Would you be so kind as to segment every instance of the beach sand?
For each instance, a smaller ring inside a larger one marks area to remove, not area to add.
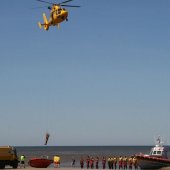
[[[84,170],[80,168],[74,167],[76,168],[69,167],[71,168],[67,167],[66,168],[64,167],[56,168],[52,167],[44,168],[36,168],[28,166],[29,167],[23,168],[16,168],[19,170]],[[12,170],[14,168],[10,167],[7,167],[3,170],[8,169]],[[83,169],[85,170],[87,169],[85,168]]]
[[[52,167],[44,168],[36,168],[28,166],[29,167],[24,168],[26,169],[17,168],[21,170],[27,170],[25,169],[32,170],[37,170],[35,169],[44,170],[86,170],[86,168],[82,169],[77,167],[71,168],[73,167],[64,167],[56,168]],[[159,170],[170,170],[170,167],[164,167],[166,168],[162,168]],[[99,170],[102,170],[100,167]],[[106,170],[109,170],[107,167]],[[92,169],[95,170],[97,169]],[[140,168],[138,169],[140,170]]]
[[[75,167],[76,168],[69,167],[71,168],[67,167],[66,168],[64,167],[56,168],[52,167],[44,168],[36,168],[28,166],[25,168],[18,168],[16,169],[23,170],[86,170],[86,168],[83,169]],[[170,170],[170,167],[164,167],[166,168],[162,168],[159,170]],[[12,170],[14,168],[8,167],[7,167],[3,170],[8,169]],[[103,170],[101,169],[99,168],[99,170]],[[106,168],[106,170],[110,170],[108,169]],[[140,170],[140,168],[138,169]]]
[[[68,167],[64,168],[66,167],[61,168],[63,167],[59,168],[50,167],[46,168],[36,168],[28,166],[29,167],[24,168],[26,169],[22,168],[18,168],[18,169],[23,170],[37,170],[35,169],[40,170],[83,170],[81,168],[77,168],[76,166],[75,168],[69,167],[71,168]],[[86,169],[85,167],[84,169]]]
[[[36,169],[43,170],[53,170],[51,169],[58,170],[56,169],[61,170],[84,170],[80,168],[74,167],[76,168],[69,167],[71,168],[68,167],[64,168],[66,167],[56,168],[51,167],[47,168],[35,168],[31,167],[27,167],[24,169],[20,169],[22,170],[28,169],[31,170],[38,170]],[[166,168],[161,168],[161,170],[170,170],[170,167],[164,167]],[[83,169],[85,170],[87,169],[85,168]],[[106,168],[106,170],[110,170],[108,169]],[[21,168],[17,168],[19,169]],[[140,170],[140,168],[138,169]]]
[[[17,170],[83,170],[83,169],[75,167],[76,168],[69,167],[71,168],[67,167],[66,168],[64,167],[56,168],[52,167],[42,168],[36,168],[29,166],[25,167],[27,168],[19,168],[19,167],[15,170],[19,169]],[[12,170],[13,169],[14,170],[12,167],[8,166],[6,166],[4,170],[6,169],[9,170],[9,169]],[[86,169],[85,167],[84,170]]]

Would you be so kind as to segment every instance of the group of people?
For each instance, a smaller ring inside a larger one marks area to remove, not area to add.
[[[93,158],[95,157],[90,156],[92,157],[88,156],[87,157],[85,161],[83,158],[84,157],[81,157],[80,162],[80,166],[83,170],[84,166],[84,165],[86,161],[86,168],[89,169],[89,168],[93,169],[95,167],[97,170],[99,167],[99,157]]]
[[[138,166],[136,157],[129,157],[123,156],[125,157],[120,156],[118,157],[114,156],[112,157],[108,157],[108,159],[105,158],[107,157],[102,157],[101,162],[103,170],[104,169],[106,169],[106,164],[107,164],[109,169],[120,169],[124,170],[128,169],[131,170],[133,168],[136,170],[138,169]],[[82,170],[85,166],[88,170],[89,168],[94,169],[94,168],[97,169],[99,168],[99,158],[98,156],[94,158],[93,156],[87,156],[87,157],[85,160],[82,156],[80,160],[80,166]]]
[[[103,169],[106,169],[108,165],[108,169],[112,169],[127,170],[127,169],[132,170],[133,167],[136,170],[138,169],[138,165],[137,160],[135,156],[128,157],[124,156],[124,157],[121,156],[117,157],[115,156],[106,158],[104,155],[101,160],[100,160],[98,156],[95,157],[91,156],[87,156],[85,160],[82,156],[80,160],[80,165],[81,169],[85,168],[90,169],[99,169],[99,161],[101,161],[101,165]],[[59,168],[60,166],[60,156],[56,155],[55,155],[53,159],[54,166],[55,168]],[[20,168],[25,168],[25,155],[21,155],[20,158]],[[74,167],[76,162],[74,158],[72,158],[72,167]]]
[[[132,157],[128,157],[124,156],[125,157],[120,156],[118,157],[109,157],[108,160],[108,168],[111,169],[124,169],[124,170],[128,169],[132,169],[134,167],[135,170],[139,169],[138,168],[137,160],[136,157],[130,156]]]

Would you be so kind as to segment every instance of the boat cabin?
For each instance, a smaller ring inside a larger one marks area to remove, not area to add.
[[[162,158],[168,158],[167,153],[167,149],[166,151],[165,147],[157,145],[151,149],[150,156]]]

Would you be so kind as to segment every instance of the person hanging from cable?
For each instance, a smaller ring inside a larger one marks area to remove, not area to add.
[[[45,144],[43,145],[47,145],[50,135],[48,132],[46,133]]]

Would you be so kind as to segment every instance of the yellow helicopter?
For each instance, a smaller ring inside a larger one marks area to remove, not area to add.
[[[37,0],[37,1],[45,3],[52,5],[47,8],[52,11],[50,11],[50,16],[49,21],[47,18],[45,14],[46,13],[43,13],[43,17],[44,23],[42,23],[38,22],[38,25],[41,29],[43,25],[44,29],[44,30],[48,30],[50,26],[57,26],[59,29],[59,24],[64,21],[68,21],[68,11],[64,8],[62,8],[62,6],[65,7],[79,7],[81,6],[69,5],[65,5],[65,3],[67,3],[71,1],[74,1],[72,0],[68,0],[55,4],[57,3],[52,3],[47,1],[41,0]]]

